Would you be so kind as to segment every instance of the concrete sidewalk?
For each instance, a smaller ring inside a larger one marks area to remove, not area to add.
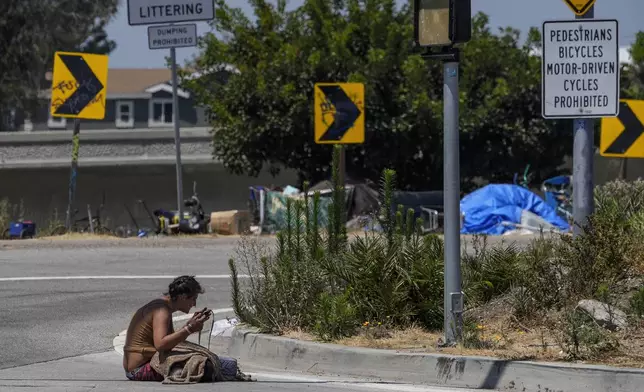
[[[114,351],[93,354],[7,369],[0,370],[0,392],[22,392],[26,390],[41,392],[103,392],[192,391],[259,392],[304,392],[371,392],[375,391],[390,392],[474,392],[474,390],[439,387],[427,387],[396,383],[370,383],[366,380],[354,378],[324,377],[282,372],[276,370],[256,367],[252,368],[243,366],[243,370],[258,380],[254,382],[240,382],[210,383],[183,385],[166,385],[156,382],[134,382],[127,380],[122,369],[122,357]]]

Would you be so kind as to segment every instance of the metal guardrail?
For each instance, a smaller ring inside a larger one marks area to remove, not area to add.
[[[80,135],[81,142],[94,142],[129,141],[137,143],[146,140],[174,140],[174,131],[170,128],[137,128],[133,129],[93,129],[81,132]],[[51,130],[53,131],[13,132],[0,132],[0,145],[27,144],[36,144],[69,143],[72,137],[72,130]],[[187,140],[202,140],[208,143],[211,139],[211,128],[205,127],[185,127],[181,129],[181,135],[182,141]]]

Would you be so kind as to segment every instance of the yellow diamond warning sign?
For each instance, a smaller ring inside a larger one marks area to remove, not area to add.
[[[590,8],[595,4],[595,0],[563,0],[575,14],[579,16],[582,16],[587,13]]]

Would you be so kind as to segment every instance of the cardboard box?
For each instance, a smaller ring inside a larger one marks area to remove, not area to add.
[[[212,232],[225,235],[240,234],[249,232],[251,223],[251,213],[247,210],[231,210],[229,211],[222,211],[212,212],[210,226]]]

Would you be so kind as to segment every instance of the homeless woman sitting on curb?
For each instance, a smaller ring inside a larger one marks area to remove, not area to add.
[[[186,341],[189,336],[202,330],[205,322],[211,317],[212,311],[206,308],[194,313],[191,319],[178,331],[174,331],[172,316],[173,312],[180,311],[187,314],[196,304],[198,296],[205,291],[193,276],[179,276],[170,284],[168,291],[163,297],[151,301],[136,311],[129,325],[124,346],[123,366],[128,379],[136,381],[162,381],[166,383],[189,383],[219,381],[250,381],[250,377],[239,371],[236,360],[231,358],[220,358],[202,346]]]

